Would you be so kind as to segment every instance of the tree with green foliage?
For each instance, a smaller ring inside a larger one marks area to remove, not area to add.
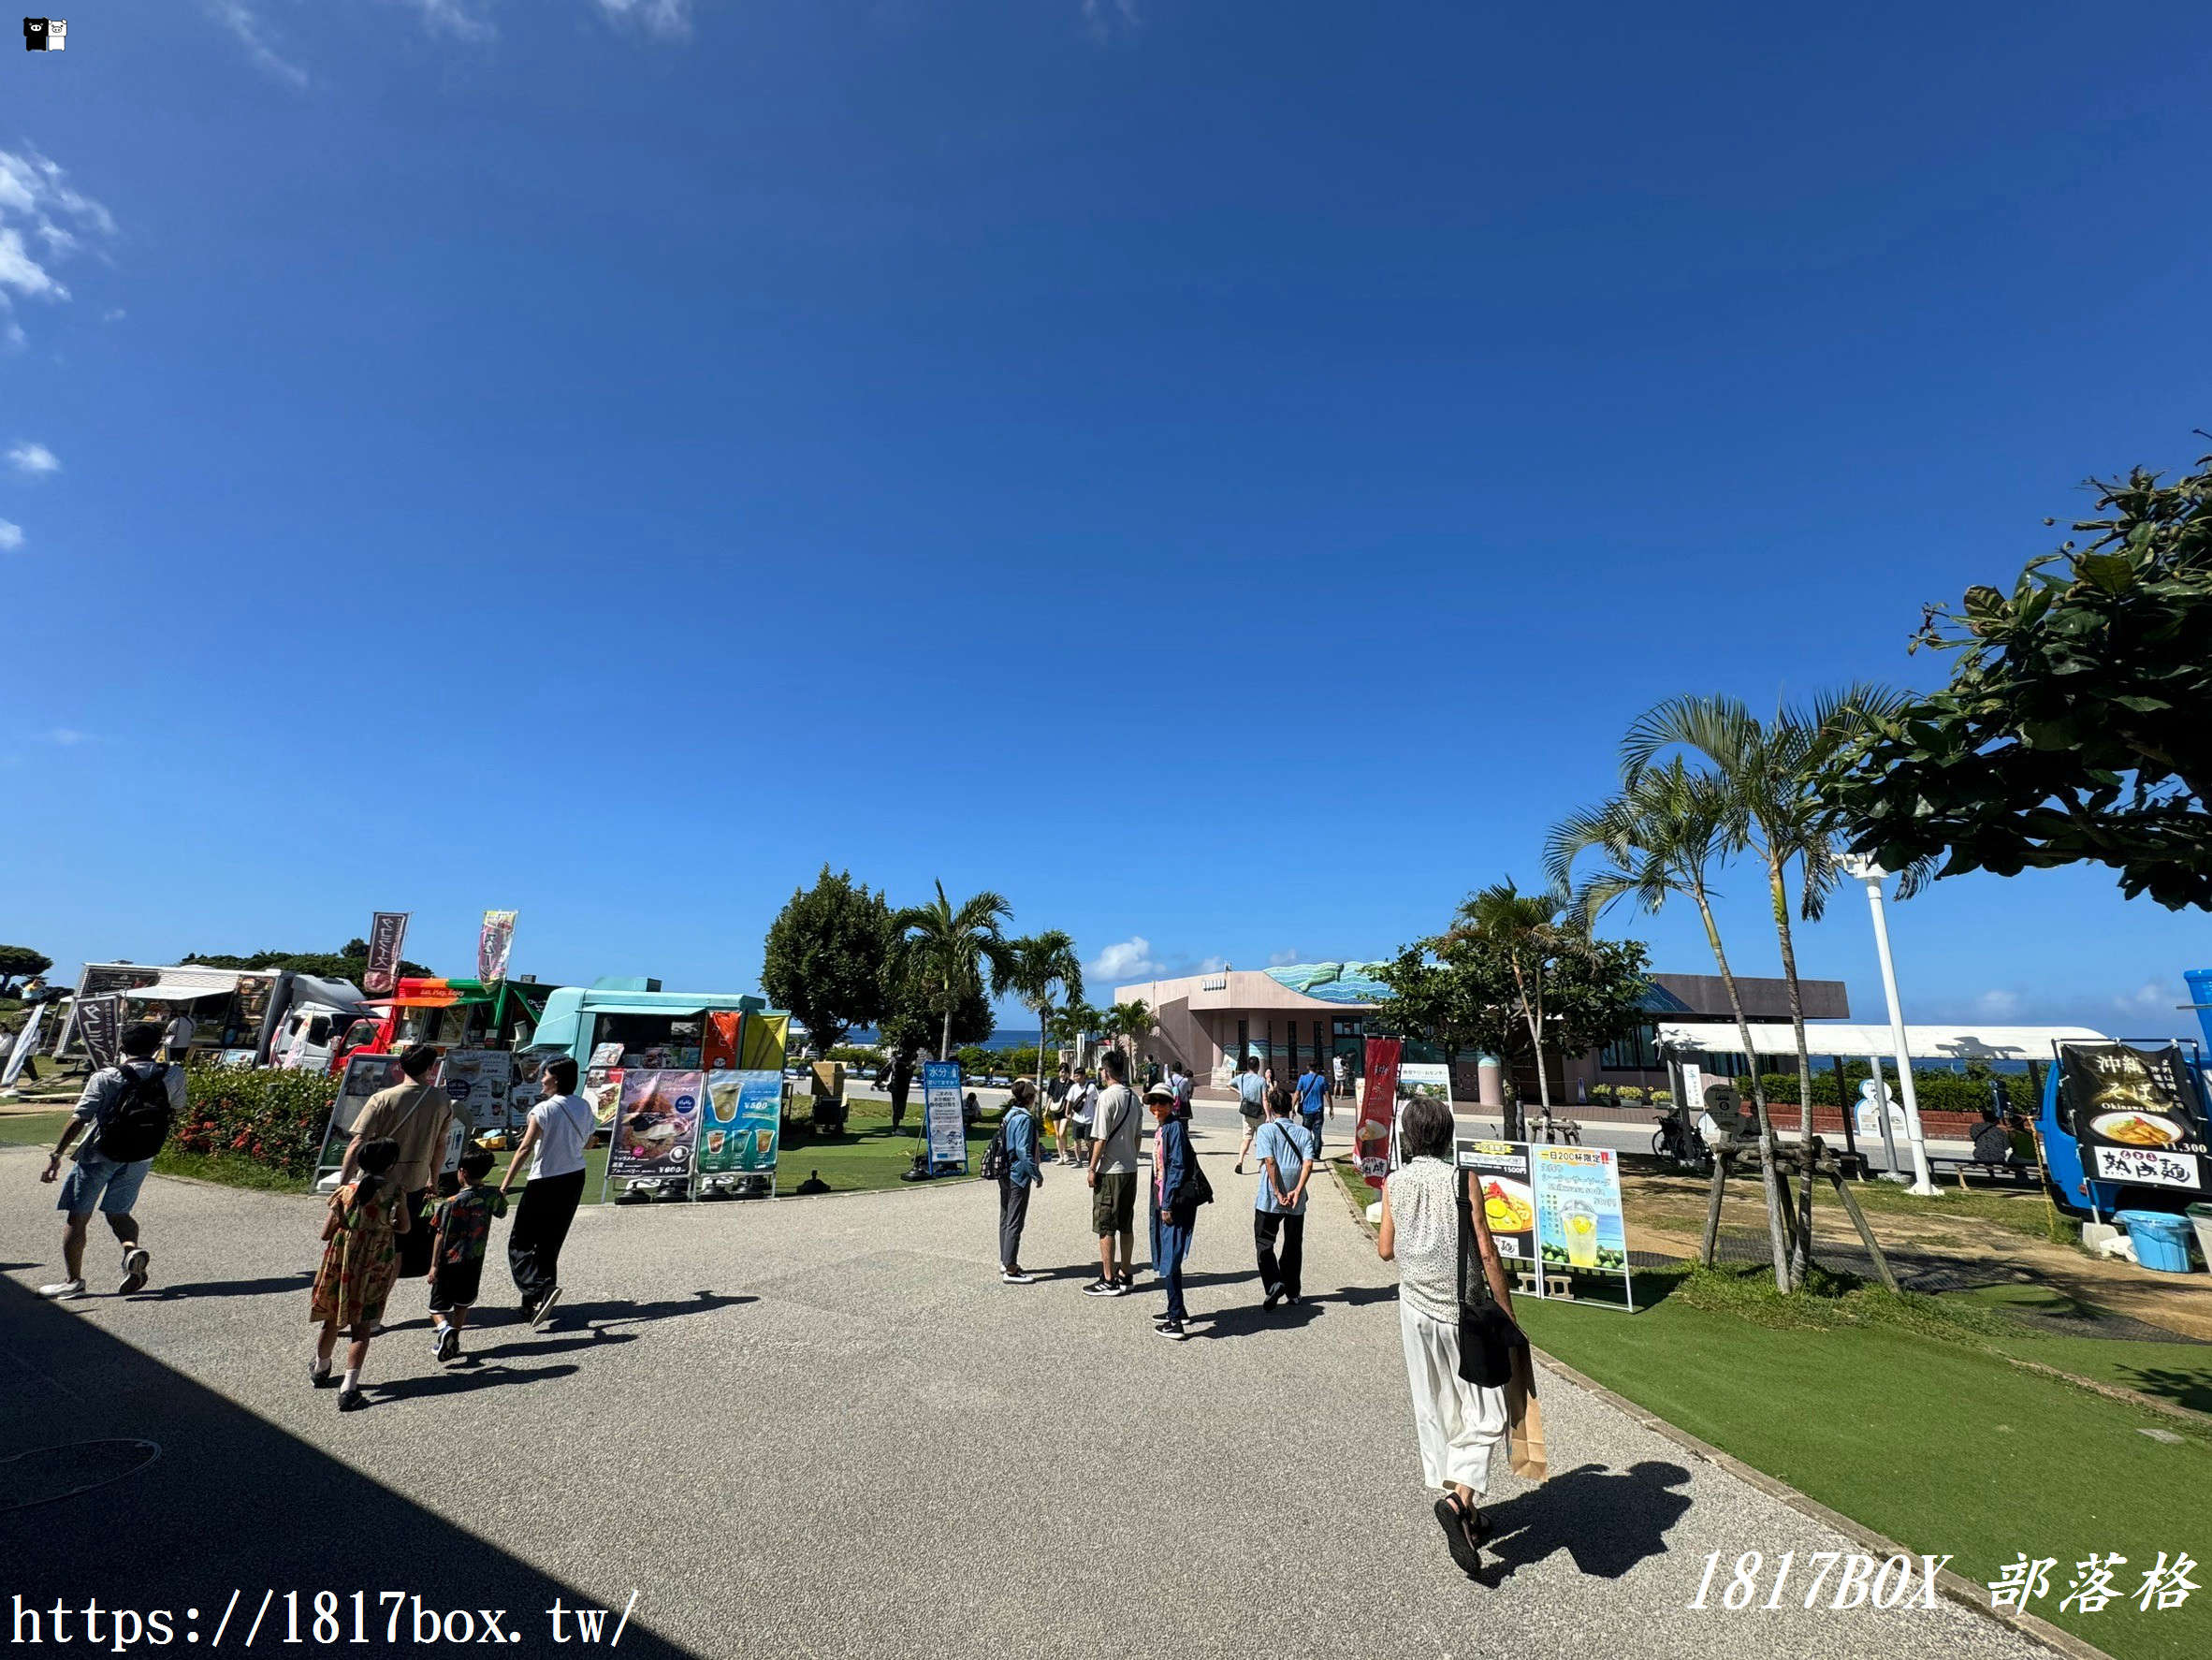
[[[1778,1172],[1771,1117],[1740,993],[1713,911],[1715,871],[1727,858],[1733,806],[1724,788],[1710,774],[1691,771],[1679,757],[1644,768],[1611,799],[1570,814],[1552,828],[1545,845],[1548,876],[1560,887],[1567,886],[1584,854],[1598,854],[1600,866],[1582,876],[1576,905],[1592,922],[1624,898],[1648,914],[1656,914],[1669,898],[1688,897],[1697,910],[1730,1006],[1743,1052],[1754,1067],[1751,1086],[1777,1289],[1791,1289],[1790,1247]],[[1717,1220],[1720,1190],[1714,1189],[1708,1230]]]
[[[1771,721],[1761,721],[1738,699],[1717,695],[1676,697],[1640,716],[1623,743],[1622,776],[1629,784],[1662,753],[1678,749],[1702,759],[1724,807],[1724,834],[1726,852],[1750,854],[1766,877],[1792,1022],[1797,1066],[1801,1144],[1810,1145],[1813,1132],[1812,1067],[1791,918],[1790,879],[1794,866],[1799,881],[1799,913],[1807,921],[1818,921],[1840,877],[1832,813],[1819,794],[1820,781],[1853,738],[1902,703],[1899,693],[1861,684],[1801,708],[1782,707]],[[1798,1192],[1792,1273],[1801,1281],[1810,1264],[1813,1187],[1807,1180]]]
[[[1455,930],[1494,949],[1505,962],[1512,982],[1511,1004],[1525,1026],[1538,1084],[1539,1099],[1547,1114],[1550,1110],[1549,1079],[1545,1067],[1547,991],[1554,967],[1587,947],[1588,932],[1564,891],[1522,893],[1510,878],[1471,895],[1462,907]],[[1518,1102],[1510,1103],[1509,1135],[1519,1134]]]
[[[884,1017],[889,1006],[885,969],[894,949],[892,913],[883,896],[851,881],[849,871],[833,872],[825,862],[813,887],[796,890],[769,927],[764,943],[761,984],[773,1004],[793,1013],[807,1028],[817,1053],[825,1054],[855,1027],[874,1025]]]
[[[1012,908],[1003,896],[987,889],[955,906],[949,900],[940,880],[933,902],[898,910],[891,921],[896,939],[897,972],[912,992],[925,998],[940,1018],[939,1056],[948,1056],[952,1051],[953,1013],[967,998],[982,995],[986,982],[1000,986],[1011,963],[1001,925],[1012,918]]]
[[[1147,1003],[1142,998],[1113,1004],[1101,1017],[1099,1028],[1117,1048],[1125,1048],[1129,1064],[1129,1076],[1133,1082],[1138,1078],[1138,1048],[1157,1027],[1157,1021]]]
[[[2091,861],[2116,869],[2125,896],[2147,895],[2169,908],[2212,908],[2212,455],[2171,484],[2138,467],[2125,480],[2091,481],[2101,517],[2074,522],[2075,539],[2029,563],[2008,595],[1988,585],[1969,588],[1957,611],[1931,604],[1911,646],[1960,652],[1948,685],[1886,713],[1839,762],[1825,792],[1861,852],[1907,876],[1900,896],[1921,885],[1923,861],[1941,861],[1936,879],[1983,868],[2000,875]]]
[[[52,964],[51,957],[29,947],[19,945],[0,945],[0,996],[10,997],[15,995],[17,982],[44,973]]]
[[[981,1044],[994,1033],[996,1022],[989,999],[981,984],[970,987],[953,1008],[948,1028],[928,984],[917,981],[894,979],[891,983],[891,1010],[880,1025],[880,1038],[890,1052],[890,1074],[886,1082],[894,1129],[902,1124],[917,1062],[925,1051],[948,1059],[960,1043]]]
[[[1068,1002],[1054,1015],[1052,1031],[1047,1035],[1052,1041],[1068,1044],[1081,1056],[1083,1041],[1089,1034],[1102,1030],[1103,1014],[1078,994],[1070,997]]]
[[[1051,1031],[1056,997],[1079,1003],[1084,994],[1080,958],[1071,937],[1063,930],[1053,929],[1011,940],[1007,947],[1008,963],[1004,975],[994,982],[995,991],[1011,991],[1037,1013],[1041,1037],[1037,1081],[1042,1085],[1041,1043]]]
[[[187,952],[179,963],[238,970],[298,972],[317,978],[344,981],[358,985],[368,967],[367,942],[356,939],[341,953],[294,953],[265,951],[247,955]],[[413,978],[437,978],[435,970],[420,963],[402,959],[396,970],[400,976]]]

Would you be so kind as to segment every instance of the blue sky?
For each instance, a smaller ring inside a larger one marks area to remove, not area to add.
[[[749,986],[769,917],[825,859],[906,899],[990,886],[1110,967],[1384,954],[1502,873],[1534,881],[1544,825],[1609,784],[1619,734],[1643,706],[1685,689],[1773,700],[1860,677],[1926,684],[1943,666],[1903,651],[1923,603],[2016,575],[2091,473],[2189,461],[2212,414],[2202,159],[2212,151],[2212,48],[2198,6],[1873,5],[1814,20],[1740,4],[1502,17],[1494,7],[918,0],[187,0],[73,16],[66,53],[6,56],[0,118],[0,571],[12,623],[0,781],[10,806],[0,931],[63,959],[336,946],[382,907],[415,912],[410,954],[463,972],[483,907],[517,908],[519,971]],[[2162,1031],[2212,934],[2082,871],[1945,883],[1894,916],[1913,1013],[2071,1018]],[[1800,953],[1879,1012],[1865,908],[1849,896]],[[1729,887],[1739,968],[1776,969],[1750,876]],[[1660,967],[1708,967],[1691,917],[1640,924]]]

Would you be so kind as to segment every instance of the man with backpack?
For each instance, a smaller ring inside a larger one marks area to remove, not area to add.
[[[123,1250],[118,1295],[135,1294],[147,1283],[150,1260],[132,1212],[146,1173],[187,1097],[184,1070],[154,1058],[163,1042],[162,1027],[140,1023],[122,1034],[120,1065],[98,1070],[90,1079],[39,1179],[50,1184],[58,1180],[63,1157],[81,1134],[83,1138],[56,1207],[66,1216],[63,1239],[65,1278],[39,1289],[42,1296],[58,1301],[79,1299],[88,1294],[82,1270],[89,1223],[95,1208],[102,1213]]]

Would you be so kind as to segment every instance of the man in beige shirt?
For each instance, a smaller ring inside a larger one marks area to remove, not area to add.
[[[441,1058],[435,1047],[417,1043],[403,1053],[400,1063],[406,1081],[371,1096],[357,1121],[342,1169],[341,1183],[353,1180],[361,1148],[369,1140],[390,1139],[399,1144],[399,1159],[388,1178],[405,1194],[405,1204],[417,1224],[397,1237],[400,1278],[424,1277],[429,1270],[430,1230],[418,1222],[429,1190],[435,1183],[446,1147],[451,1103],[443,1086],[428,1082]]]

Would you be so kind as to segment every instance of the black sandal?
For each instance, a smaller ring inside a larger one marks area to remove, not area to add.
[[[1480,1566],[1478,1540],[1465,1508],[1456,1493],[1448,1492],[1434,1502],[1434,1514],[1447,1535],[1448,1546],[1455,1565],[1470,1577],[1475,1577]]]

